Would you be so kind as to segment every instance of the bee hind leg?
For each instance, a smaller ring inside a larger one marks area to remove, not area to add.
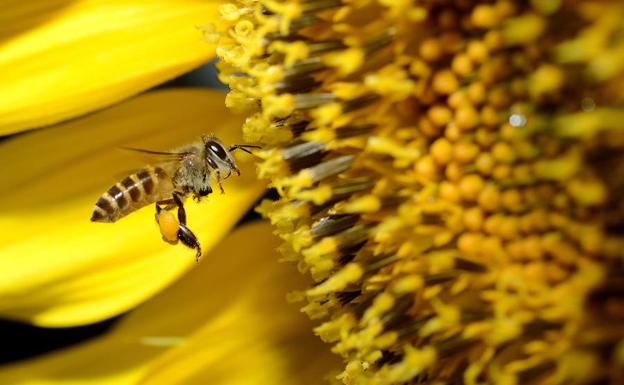
[[[177,207],[177,203],[172,199],[166,199],[168,200],[159,201],[155,203],[155,205],[156,211],[155,216],[157,224],[159,222],[159,218],[163,211],[167,211],[171,210],[176,207]]]
[[[202,253],[200,244],[196,236],[186,225],[186,212],[183,205],[182,198],[180,194],[174,191],[173,196],[173,200],[178,208],[178,215],[179,227],[177,236],[180,241],[185,245],[190,248],[196,249],[196,260],[198,263]]]
[[[180,223],[178,233],[178,239],[187,247],[196,249],[196,262],[199,262],[202,254],[200,244],[195,234],[184,224]]]

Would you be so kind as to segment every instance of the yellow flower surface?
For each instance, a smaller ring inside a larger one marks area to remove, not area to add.
[[[263,202],[259,210],[270,218],[283,242],[281,253],[317,282],[310,289],[295,296],[308,302],[302,309],[313,318],[324,320],[315,330],[346,363],[338,379],[347,384],[624,384],[624,260],[624,206],[621,199],[624,192],[624,3],[616,1],[427,1],[241,0],[220,9],[228,23],[216,52],[222,58],[221,77],[232,89],[225,104],[249,115],[243,127],[246,139],[264,144],[258,173],[280,192],[280,200]]]
[[[199,0],[170,0],[162,1],[140,0],[57,0],[47,1],[43,0],[25,1],[6,0],[1,3],[0,24],[0,136],[53,123],[107,106],[183,73],[203,63],[214,54],[214,45],[207,42],[200,31],[203,26],[216,18],[218,2]]]
[[[216,91],[182,89],[151,92],[97,113],[56,126],[12,137],[0,143],[0,165],[2,181],[0,221],[0,315],[44,326],[66,326],[90,323],[119,314],[132,308],[168,285],[195,264],[194,252],[181,245],[172,246],[164,242],[154,218],[154,206],[150,205],[115,223],[94,223],[89,221],[95,200],[112,185],[131,172],[160,159],[122,150],[124,146],[166,151],[198,139],[200,135],[213,133],[227,144],[240,143],[239,130],[241,119],[228,113],[223,105],[224,94]],[[213,194],[197,203],[189,199],[186,205],[189,226],[196,234],[205,251],[210,250],[232,227],[264,190],[264,185],[256,180],[249,154],[236,154],[241,167],[241,177],[233,176],[224,182],[225,194]]]
[[[278,263],[274,257],[274,250],[278,243],[267,224],[250,224],[237,229],[208,254],[202,264],[117,323],[111,331],[94,340],[39,358],[0,368],[0,383],[16,385],[44,385],[86,383],[96,385],[173,384],[277,384],[304,385],[315,383],[336,365],[336,361],[323,344],[312,335],[310,322],[285,300],[286,293],[305,284],[291,266]]]

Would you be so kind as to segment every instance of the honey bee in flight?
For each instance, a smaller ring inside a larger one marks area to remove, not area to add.
[[[178,226],[176,238],[188,247],[196,249],[196,259],[201,258],[201,248],[197,236],[186,226],[186,214],[183,203],[189,195],[198,201],[212,192],[212,180],[213,174],[222,194],[224,191],[221,183],[233,173],[241,174],[231,153],[238,149],[250,153],[249,148],[261,148],[253,145],[237,144],[227,147],[214,136],[203,136],[201,142],[185,146],[173,152],[165,152],[128,148],[130,150],[166,157],[166,161],[156,166],[148,166],[126,177],[111,187],[98,199],[92,212],[91,221],[98,222],[115,222],[121,218],[151,203],[155,203],[157,223],[162,212],[177,209]]]

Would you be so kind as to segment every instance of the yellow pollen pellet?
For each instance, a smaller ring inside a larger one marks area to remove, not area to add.
[[[497,210],[499,206],[500,202],[500,193],[499,188],[492,184],[487,184],[480,193],[478,198],[478,202],[480,207],[487,212],[493,212]]]
[[[480,4],[475,7],[471,15],[471,21],[474,26],[482,28],[489,28],[497,24],[499,20],[497,13],[493,6],[484,4]]]
[[[476,201],[478,197],[484,186],[484,181],[479,175],[475,174],[471,174],[463,177],[459,183],[459,188],[463,199],[470,201]]]
[[[434,90],[439,94],[447,95],[457,90],[459,86],[459,82],[455,74],[452,71],[444,69],[437,72],[433,75],[433,80],[432,85]]]
[[[476,167],[478,172],[483,175],[486,176],[490,175],[493,171],[495,162],[492,156],[488,153],[480,153],[477,158],[475,162]]]
[[[419,53],[422,58],[427,61],[432,62],[436,61],[441,58],[443,53],[442,48],[440,43],[437,39],[431,38],[423,40],[419,48]]]
[[[518,236],[518,220],[514,217],[510,216],[508,217],[504,217],[501,222],[497,230],[498,235],[499,235],[505,240],[512,240]]]
[[[522,203],[522,197],[520,193],[517,189],[510,189],[503,192],[501,198],[501,202],[503,207],[510,211],[515,211],[519,210]]]
[[[480,82],[473,82],[468,86],[467,93],[468,97],[472,103],[476,105],[481,104],[485,100],[486,94],[485,86]]]
[[[474,160],[478,155],[480,150],[478,146],[473,143],[469,141],[458,141],[453,147],[454,151],[453,152],[453,159],[461,163],[468,163]]]
[[[462,135],[462,131],[456,123],[457,122],[451,121],[447,126],[444,132],[446,138],[452,142],[455,142],[460,139]]]
[[[489,130],[485,128],[480,128],[476,130],[475,135],[475,140],[480,146],[485,147],[489,147],[496,141],[497,137],[497,133]]]
[[[501,120],[500,114],[498,110],[492,106],[487,104],[482,107],[480,113],[480,117],[481,121],[484,125],[493,127],[499,125],[502,119]]]
[[[473,72],[474,68],[473,62],[470,57],[466,54],[458,54],[452,59],[451,67],[455,73],[462,76],[466,76]]]
[[[466,255],[474,255],[478,254],[481,245],[482,239],[481,235],[478,233],[464,233],[458,238],[457,245],[459,251]]]
[[[497,162],[506,163],[512,163],[516,160],[516,156],[514,151],[512,147],[508,143],[504,142],[497,142],[492,148],[492,155]]]
[[[430,148],[430,152],[435,162],[440,165],[446,165],[452,159],[453,153],[453,147],[451,143],[445,138],[441,138],[433,142]]]
[[[461,199],[460,192],[457,186],[447,181],[442,181],[439,186],[439,193],[441,198],[449,202],[454,203],[458,203]]]
[[[485,232],[490,235],[495,235],[499,234],[501,224],[503,223],[503,219],[501,215],[492,215],[487,218],[484,222],[483,227]]]
[[[423,116],[418,120],[418,128],[423,135],[427,137],[434,137],[438,135],[439,131],[439,127],[433,124],[427,117]]]
[[[464,171],[463,166],[456,162],[451,162],[446,166],[445,171],[445,175],[449,181],[453,182],[457,182],[461,179],[465,172]]]
[[[455,116],[455,120],[458,126],[463,130],[470,130],[476,127],[479,122],[479,115],[477,111],[473,107],[469,106],[464,106],[456,110]]]
[[[483,211],[478,207],[472,207],[464,211],[463,216],[463,220],[464,226],[471,231],[475,231],[475,232],[480,230],[484,220]]]
[[[430,121],[434,124],[438,126],[443,126],[447,124],[451,120],[452,116],[450,109],[443,105],[438,104],[431,107],[427,112],[428,117]]]
[[[494,167],[492,174],[493,178],[498,181],[502,182],[508,180],[512,173],[512,169],[510,165],[504,164],[499,164]]]
[[[467,49],[467,53],[470,58],[477,63],[481,63],[485,61],[489,56],[489,50],[484,41],[475,40],[468,43]]]
[[[437,168],[432,157],[430,156],[425,156],[421,158],[416,162],[416,171],[423,177],[429,179],[434,179],[437,174]]]
[[[467,92],[463,89],[458,89],[458,90],[449,95],[447,99],[447,103],[451,108],[456,109],[466,106],[470,106],[471,102],[468,97]]]
[[[179,227],[179,223],[177,218],[173,212],[169,211],[161,211],[157,216],[157,220],[160,230],[162,236],[165,241],[169,242],[173,242],[177,241],[177,236]]]

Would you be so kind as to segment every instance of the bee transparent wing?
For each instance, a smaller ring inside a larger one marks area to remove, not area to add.
[[[120,147],[124,150],[131,151],[146,154],[157,156],[169,161],[182,160],[186,157],[194,153],[188,152],[167,152],[150,150],[137,148],[127,147]]]

